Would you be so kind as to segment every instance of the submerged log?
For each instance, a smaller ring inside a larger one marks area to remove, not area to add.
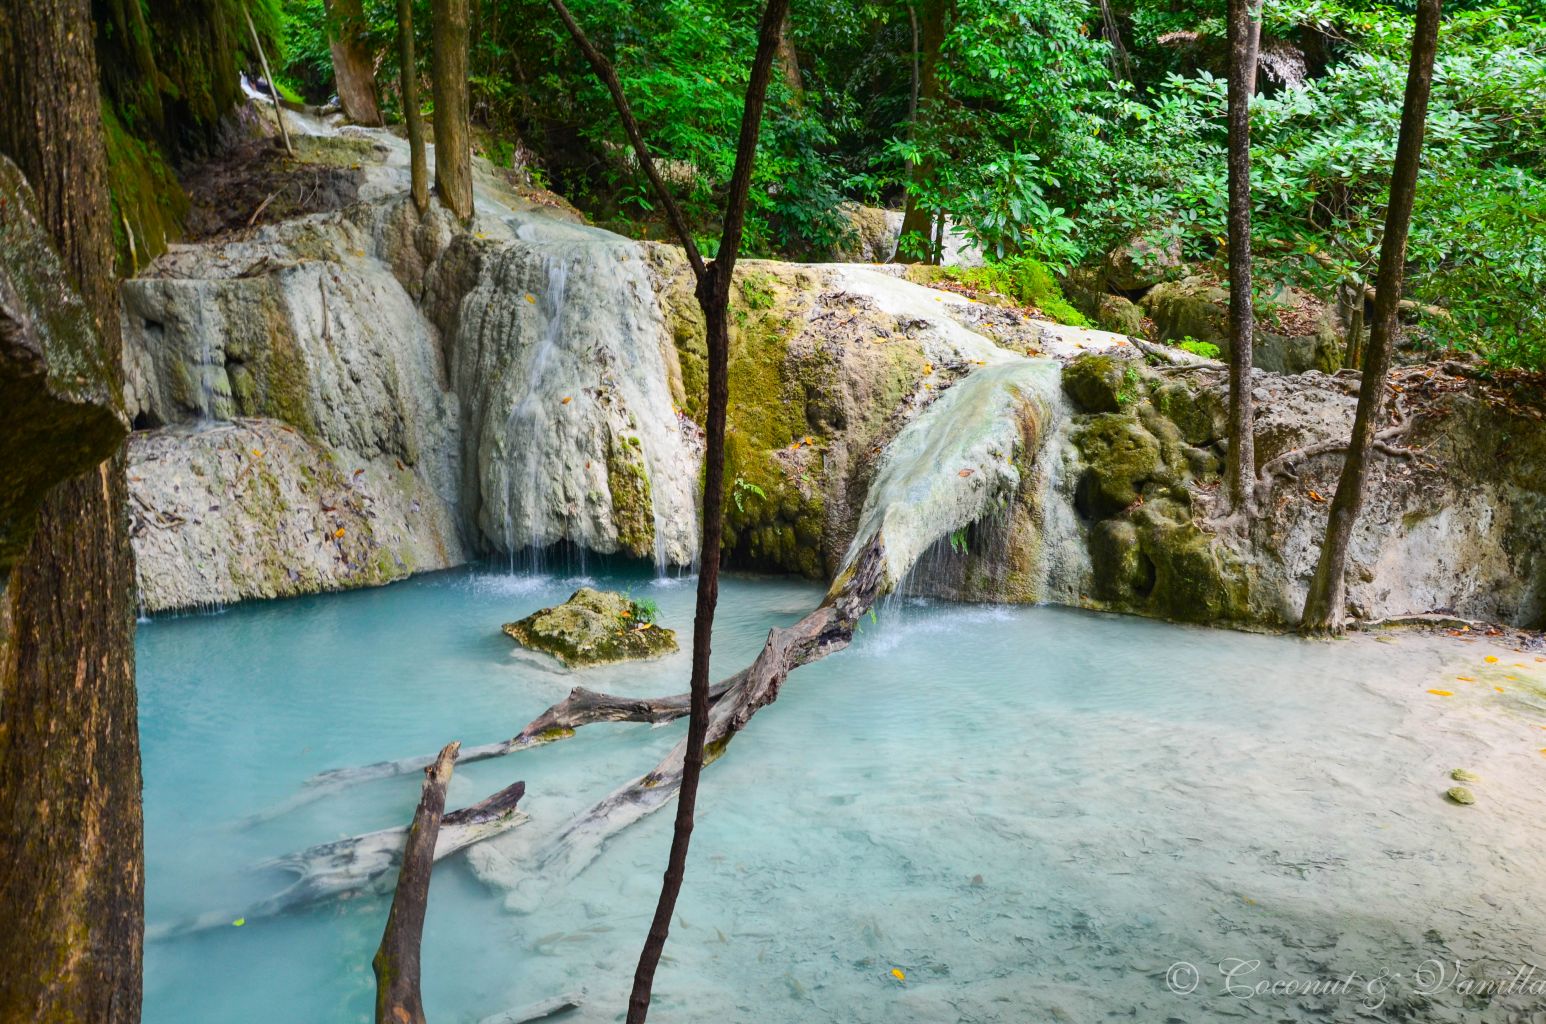
[[[421,798],[409,828],[391,908],[383,936],[372,963],[377,982],[376,1024],[426,1024],[420,989],[420,949],[436,846],[444,810],[447,789],[461,743],[454,741],[443,748],[432,765],[426,769]]]
[[[279,892],[239,913],[211,912],[146,930],[148,938],[159,939],[275,915],[325,900],[363,892],[385,892],[390,874],[400,863],[409,831],[407,827],[394,827],[311,847],[257,865],[258,870],[275,869],[295,875],[295,880]],[[475,843],[513,829],[530,819],[516,808],[525,793],[525,783],[519,781],[480,802],[444,815],[433,851],[437,861]]]
[[[549,707],[508,740],[467,748],[458,756],[458,763],[465,764],[499,757],[573,737],[578,727],[607,722],[634,722],[658,725],[688,716],[690,695],[686,693],[658,698],[639,698],[610,695],[575,686],[564,700]],[[321,772],[307,780],[302,791],[283,803],[242,820],[239,827],[248,827],[274,818],[311,803],[345,787],[425,770],[435,763],[436,756],[416,756]],[[744,671],[714,686],[710,692],[711,703],[716,702],[745,675]]]
[[[787,674],[848,646],[859,619],[894,583],[887,574],[884,538],[878,533],[839,579],[822,605],[793,626],[772,629],[753,665],[728,681],[728,688],[713,707],[706,736],[706,765],[714,762],[758,710],[776,700]],[[622,786],[585,811],[574,817],[546,844],[538,857],[538,870],[570,879],[593,861],[609,838],[661,807],[676,795],[682,780],[686,749],[685,738],[651,772]]]

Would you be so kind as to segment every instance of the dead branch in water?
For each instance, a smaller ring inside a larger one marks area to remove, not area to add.
[[[421,797],[409,828],[391,908],[383,936],[372,963],[377,982],[376,1024],[426,1024],[419,983],[421,942],[436,845],[444,811],[446,792],[461,743],[454,741],[443,748],[425,774]]]

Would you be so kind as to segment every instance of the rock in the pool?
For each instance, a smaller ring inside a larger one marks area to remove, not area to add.
[[[1475,796],[1468,788],[1461,786],[1455,786],[1447,790],[1445,794],[1449,800],[1457,804],[1464,805],[1471,805],[1475,803]]]
[[[526,648],[551,655],[568,668],[575,668],[656,657],[678,651],[675,632],[653,623],[653,603],[635,601],[623,594],[581,587],[562,605],[543,609],[521,620],[503,625],[503,631]]]

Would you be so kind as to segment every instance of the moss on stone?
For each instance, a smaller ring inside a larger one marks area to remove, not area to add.
[[[675,652],[678,648],[674,631],[652,624],[638,622],[634,616],[633,603],[626,595],[580,587],[563,605],[543,609],[516,622],[504,624],[503,631],[525,647],[551,655],[566,667],[574,668],[649,658]]]
[[[1086,467],[1078,483],[1075,501],[1080,511],[1087,518],[1098,519],[1114,514],[1136,503],[1141,495],[1143,485],[1157,474],[1162,466],[1160,444],[1134,417],[1120,414],[1102,414],[1094,417],[1075,433],[1074,441],[1084,459]]]
[[[1071,361],[1063,370],[1062,385],[1065,392],[1081,411],[1096,413],[1116,413],[1138,398],[1138,370],[1127,360],[1120,359],[1108,354],[1085,354]]]
[[[612,517],[619,543],[623,548],[636,557],[646,557],[654,551],[655,529],[651,484],[639,440],[636,436],[614,434],[610,437],[606,461],[609,491],[612,504]]]
[[[166,250],[169,241],[180,236],[189,206],[187,195],[160,150],[136,138],[127,130],[110,103],[102,103],[102,115],[114,237],[119,269],[124,276],[131,276]]]

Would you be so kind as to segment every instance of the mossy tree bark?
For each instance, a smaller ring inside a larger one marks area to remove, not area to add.
[[[384,124],[377,99],[373,56],[363,37],[366,25],[360,0],[325,0],[330,49],[334,70],[335,83],[344,113],[350,120],[362,125],[379,126]]]
[[[93,461],[114,452],[107,461],[58,483],[42,500],[31,541],[11,570],[0,599],[0,965],[0,1020],[131,1022],[140,1019],[143,864],[140,770],[133,667],[133,580],[120,428],[96,440]],[[43,220],[98,329],[89,364],[120,417],[121,352],[94,33],[88,0],[0,0],[0,151],[15,161],[36,192]],[[44,437],[33,457],[43,462],[81,441],[67,430]],[[14,467],[0,467],[0,487],[11,487]],[[8,358],[0,358],[0,380],[16,369]]]
[[[918,58],[918,103],[908,132],[916,142],[925,121],[932,115],[943,96],[943,85],[939,70],[950,0],[920,0],[920,54]],[[938,263],[938,246],[933,244],[934,211],[920,199],[934,174],[934,160],[930,157],[913,164],[910,170],[910,181],[896,258],[898,262]],[[926,253],[908,252],[905,241],[910,238],[921,241]]]
[[[1441,17],[1441,0],[1419,0],[1380,260],[1373,323],[1364,358],[1364,366],[1351,441],[1328,518],[1327,531],[1301,619],[1301,632],[1313,634],[1334,634],[1343,631],[1346,599],[1345,574],[1350,540],[1364,501],[1379,416],[1384,405],[1386,381],[1400,327],[1399,316],[1409,230],[1417,183]]]
[[[1230,59],[1228,79],[1228,241],[1231,342],[1227,472],[1230,504],[1233,512],[1249,514],[1255,477],[1254,416],[1251,381],[1254,341],[1254,317],[1252,297],[1250,102],[1254,93],[1259,35],[1257,24],[1260,15],[1259,0],[1228,0]]]
[[[432,87],[434,107],[435,183],[440,200],[461,222],[469,221],[473,214],[473,194],[471,173],[468,80],[468,0],[432,0]]]
[[[790,0],[767,0],[760,22],[757,47],[748,82],[717,258],[706,266],[676,201],[658,172],[613,68],[593,45],[561,0],[550,2],[612,96],[635,154],[681,241],[698,282],[694,293],[705,317],[708,355],[705,471],[700,566],[695,608],[688,733],[673,838],[657,907],[637,967],[627,1015],[628,1024],[643,1024],[648,1014],[654,979],[684,877],[710,714],[709,662],[723,532],[725,426],[729,395],[729,299],[735,265],[744,229],[746,208],[768,86],[785,28]]]
[[[428,178],[422,116],[418,87],[418,75],[413,32],[411,0],[397,0],[397,19],[400,65],[400,86],[405,124],[410,148],[411,193],[416,210],[422,215],[428,208]]]

